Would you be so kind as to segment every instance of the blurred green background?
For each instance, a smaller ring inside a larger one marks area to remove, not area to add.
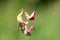
[[[0,0],[0,40],[16,40],[16,38],[19,40],[60,40],[60,0]],[[36,12],[36,18],[34,22],[30,22],[29,28],[31,25],[35,25],[36,29],[31,33],[33,35],[31,36],[25,36],[21,31],[20,29],[18,36],[19,35],[17,38],[17,31],[18,23],[16,18],[19,13],[20,12],[22,8],[30,14],[31,13],[35,10]]]

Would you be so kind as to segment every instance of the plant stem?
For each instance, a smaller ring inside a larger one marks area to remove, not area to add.
[[[19,27],[18,25],[17,35],[16,40],[18,40],[19,36]]]

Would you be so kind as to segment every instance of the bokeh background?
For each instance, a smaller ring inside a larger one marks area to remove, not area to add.
[[[20,40],[60,40],[60,0],[0,0],[0,40],[17,40],[15,39]],[[36,12],[36,18],[34,22],[30,22],[29,27],[32,25],[35,25],[35,29],[31,34],[33,35],[29,36],[25,36],[21,31],[21,29],[19,32],[17,37],[17,31],[18,23],[16,18],[19,13],[19,11],[20,13],[22,8],[30,14],[35,10]]]

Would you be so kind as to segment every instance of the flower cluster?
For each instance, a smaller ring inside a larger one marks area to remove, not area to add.
[[[17,20],[19,23],[19,27],[20,27],[22,32],[27,36],[31,36],[31,32],[35,29],[35,26],[33,24],[28,30],[28,24],[29,24],[28,20],[34,20],[35,18],[36,12],[34,10],[33,13],[30,15],[26,12],[22,10],[20,14],[17,16]],[[23,20],[23,15],[25,15],[27,20]]]

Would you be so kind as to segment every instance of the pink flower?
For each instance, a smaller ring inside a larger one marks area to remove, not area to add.
[[[32,25],[29,29],[24,31],[24,34],[27,36],[31,36],[31,32],[36,28],[33,26]]]
[[[31,33],[35,28],[34,24],[33,26],[31,26],[28,30],[28,26],[29,22],[28,20],[33,20],[35,19],[36,13],[34,10],[33,13],[30,15],[26,12],[22,10],[21,13],[17,16],[17,20],[20,24],[18,25],[21,26],[21,31],[27,36],[31,36]],[[27,20],[23,20],[23,15],[24,15],[28,18],[26,18]]]
[[[31,36],[30,32],[27,30],[25,30],[24,33],[26,36]]]
[[[30,20],[34,20],[35,19],[36,13],[34,10],[33,13],[27,18]]]
[[[28,31],[31,32],[35,29],[35,26],[34,25],[30,27]]]

